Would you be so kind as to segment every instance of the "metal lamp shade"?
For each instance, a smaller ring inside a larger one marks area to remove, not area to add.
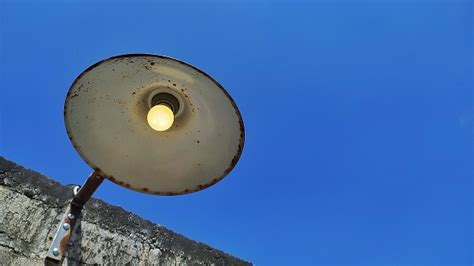
[[[93,169],[112,181],[125,187],[142,192],[163,195],[174,195],[190,193],[204,189],[218,182],[231,171],[239,159],[244,145],[244,126],[239,110],[230,96],[220,84],[204,72],[184,62],[164,56],[141,54],[132,54],[113,57],[97,63],[86,70],[75,79],[67,95],[64,110],[65,123],[68,135],[77,152]],[[151,97],[158,92],[165,92],[173,95],[180,101],[180,108],[170,129],[162,132],[155,131],[147,124],[147,114],[150,108]]]

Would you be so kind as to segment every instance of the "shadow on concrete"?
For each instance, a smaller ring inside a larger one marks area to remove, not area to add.
[[[79,265],[83,265],[84,263],[82,259],[82,251],[81,247],[82,243],[82,217],[77,220],[73,234],[70,239],[69,245],[67,251],[67,265],[73,266]]]

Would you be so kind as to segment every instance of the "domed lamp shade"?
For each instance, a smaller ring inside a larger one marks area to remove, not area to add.
[[[204,189],[217,183],[230,172],[239,160],[244,144],[244,127],[241,115],[234,101],[222,86],[206,73],[191,65],[179,60],[160,55],[140,54],[128,54],[114,57],[98,62],[81,73],[72,84],[67,95],[64,108],[64,117],[67,133],[74,147],[82,158],[94,171],[82,187],[75,191],[75,195],[67,211],[49,250],[47,260],[61,261],[66,249],[61,247],[60,242],[68,241],[74,222],[82,207],[102,181],[105,178],[127,188],[146,193],[160,195],[177,195],[191,193]]]

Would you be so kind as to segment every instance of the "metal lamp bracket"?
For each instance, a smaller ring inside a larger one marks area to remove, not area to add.
[[[60,264],[62,261],[67,251],[68,244],[74,230],[76,222],[80,217],[82,209],[85,204],[103,181],[104,177],[98,171],[94,171],[86,181],[82,187],[75,186],[74,191],[74,197],[66,209],[66,211],[62,218],[47,254],[45,261],[45,264]]]

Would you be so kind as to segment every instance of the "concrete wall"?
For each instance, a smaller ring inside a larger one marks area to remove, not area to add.
[[[70,243],[69,252],[64,264],[79,264],[106,263],[122,264],[189,265],[249,265],[251,264],[203,244],[190,240],[159,225],[154,224],[120,208],[96,199],[91,199],[84,208],[82,218],[79,222]],[[49,246],[68,202],[72,197],[72,189],[64,186],[37,173],[17,165],[0,157],[0,265],[11,264],[22,265],[43,264]]]

